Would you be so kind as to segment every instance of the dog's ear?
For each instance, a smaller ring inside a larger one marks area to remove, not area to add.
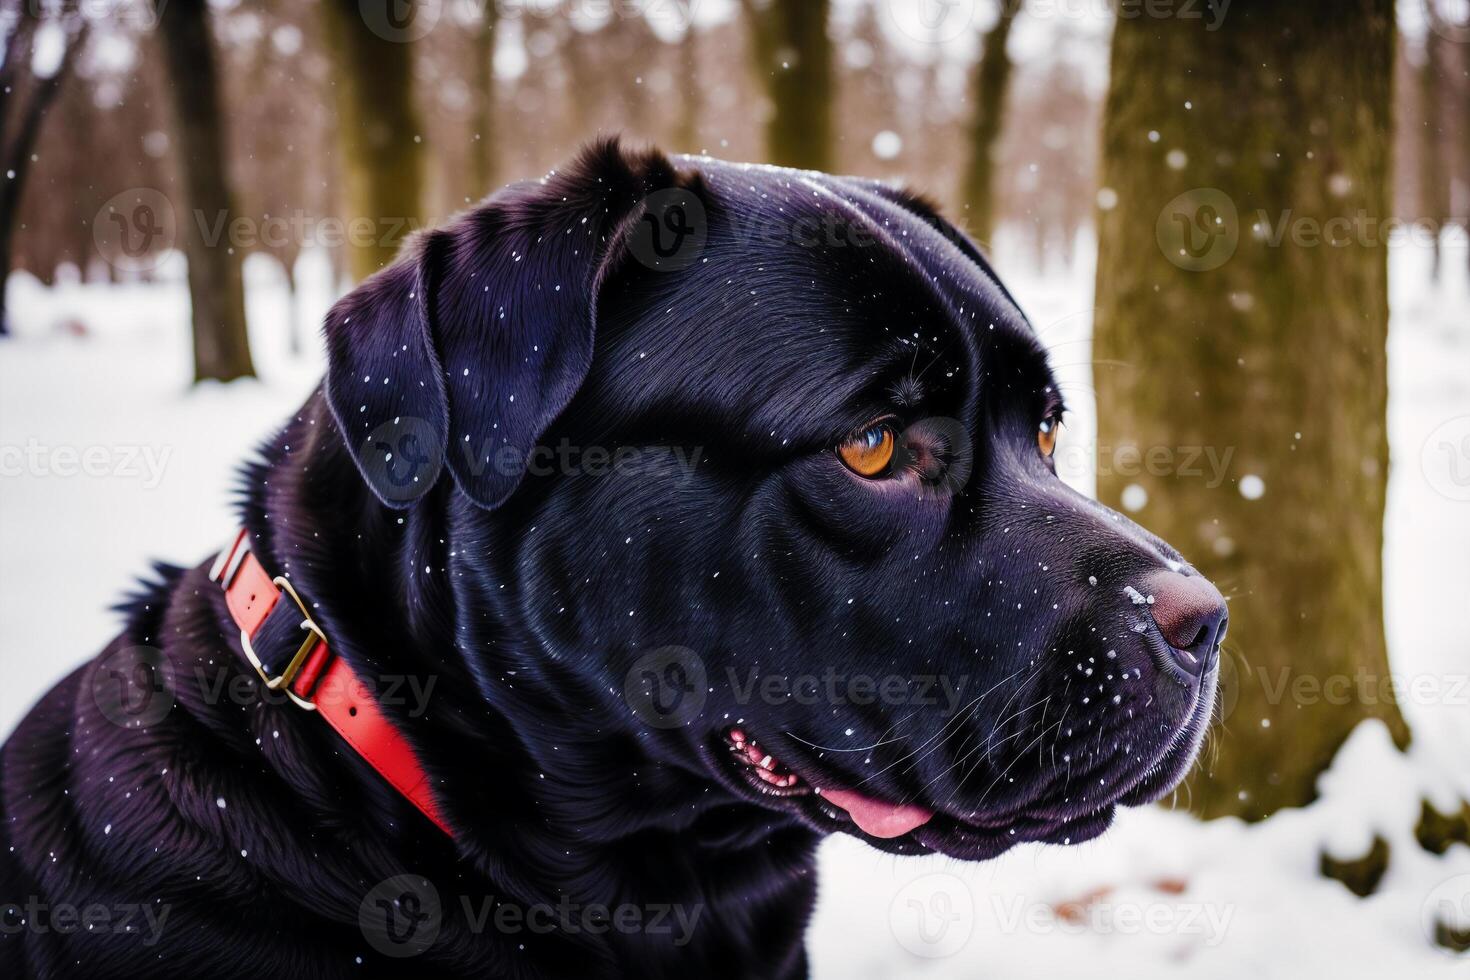
[[[326,397],[359,470],[384,504],[404,508],[432,487],[446,462],[459,489],[483,508],[497,507],[518,487],[538,439],[577,392],[591,364],[600,284],[625,253],[623,244],[648,195],[675,182],[672,166],[659,154],[625,154],[613,141],[591,147],[573,166],[538,183],[510,186],[445,227],[418,238],[402,257],[337,303],[328,315],[325,331],[329,362]]]

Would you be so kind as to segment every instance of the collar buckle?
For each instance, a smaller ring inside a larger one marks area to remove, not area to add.
[[[302,615],[300,627],[307,635],[284,669],[277,676],[271,677],[252,647],[248,633],[241,629],[241,645],[246,656],[267,688],[271,690],[282,690],[296,704],[304,710],[317,711],[315,704],[297,695],[290,687],[312,651],[318,644],[327,645],[327,639],[324,633],[311,617],[304,603],[288,580],[280,575],[271,580],[296,604]]]

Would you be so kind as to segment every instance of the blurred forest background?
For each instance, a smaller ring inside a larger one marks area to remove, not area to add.
[[[1102,0],[361,0],[5,0],[0,261],[48,285],[152,278],[154,251],[178,247],[188,257],[196,378],[230,379],[251,373],[240,265],[250,251],[268,254],[291,284],[304,252],[323,245],[339,292],[386,263],[410,228],[430,226],[508,181],[542,175],[599,132],[682,152],[898,179],[940,202],[951,219],[985,245],[1005,239],[1001,267],[1064,268],[1095,248],[1098,269],[1093,341],[1096,363],[1130,367],[1095,379],[1105,414],[1098,440],[1147,446],[1219,445],[1237,451],[1239,492],[1102,475],[1100,499],[1139,514],[1231,592],[1235,722],[1191,787],[1197,811],[1257,818],[1312,799],[1315,779],[1359,720],[1380,717],[1401,747],[1409,735],[1392,702],[1309,707],[1269,695],[1263,667],[1388,674],[1382,605],[1387,305],[1385,242],[1359,232],[1343,247],[1295,243],[1263,248],[1244,229],[1219,268],[1167,253],[1164,215],[1179,196],[1214,187],[1241,213],[1361,214],[1419,224],[1436,254],[1428,278],[1470,276],[1464,230],[1470,210],[1470,21],[1460,0],[1179,3],[1173,17],[1126,16]],[[193,212],[291,229],[212,248]],[[376,232],[352,247],[322,241],[325,221],[367,217]],[[1470,840],[1470,810],[1424,818],[1438,838]],[[298,348],[314,345],[315,323],[281,323]],[[1185,222],[1209,213],[1191,202]]]

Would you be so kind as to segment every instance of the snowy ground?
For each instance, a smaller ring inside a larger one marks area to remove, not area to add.
[[[1458,847],[1438,859],[1415,846],[1410,835],[1421,794],[1448,801],[1470,789],[1470,692],[1454,686],[1470,669],[1470,370],[1470,286],[1460,277],[1432,292],[1425,284],[1423,253],[1393,251],[1393,321],[1390,341],[1392,469],[1387,550],[1389,627],[1395,675],[1433,680],[1439,693],[1404,705],[1417,737],[1408,760],[1390,751],[1380,726],[1361,727],[1324,780],[1321,801],[1250,827],[1229,820],[1204,824],[1161,807],[1127,812],[1103,839],[1073,848],[1029,846],[982,865],[883,856],[845,837],[823,849],[822,899],[810,936],[816,975],[835,979],[908,975],[1013,978],[1100,975],[1293,978],[1330,970],[1335,979],[1467,976],[1467,963],[1429,945],[1425,925],[1437,913],[1470,926],[1470,848]],[[49,290],[22,276],[11,277],[9,301],[17,337],[0,345],[0,735],[8,732],[40,692],[107,641],[118,623],[106,609],[154,557],[190,564],[203,558],[232,527],[230,496],[236,461],[308,394],[322,370],[319,350],[294,359],[286,351],[287,306],[279,275],[265,262],[248,266],[252,341],[263,380],[189,390],[185,292],[176,278],[156,286],[65,286]],[[1092,272],[1086,258],[1073,269],[1001,270],[1053,350],[1076,412],[1063,438],[1086,447],[1093,429],[1088,389]],[[1345,855],[1361,851],[1376,830],[1393,844],[1394,862],[1378,893],[1363,901],[1314,873],[1319,842]],[[321,267],[312,265],[297,309],[310,325],[318,322],[332,294]],[[1084,466],[1065,472],[1081,488],[1093,483]],[[86,340],[61,329],[73,321],[87,328]],[[1447,267],[1464,270],[1464,254],[1451,252]]]

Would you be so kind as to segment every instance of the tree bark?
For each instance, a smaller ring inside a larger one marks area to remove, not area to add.
[[[1116,195],[1116,206],[1100,211],[1095,346],[1098,368],[1100,499],[1117,507],[1128,484],[1139,484],[1149,497],[1135,517],[1178,547],[1231,596],[1230,636],[1222,669],[1224,725],[1184,798],[1205,816],[1236,814],[1252,820],[1313,799],[1316,779],[1356,723],[1381,717],[1401,746],[1409,735],[1390,690],[1382,611],[1383,518],[1388,464],[1386,425],[1387,248],[1380,231],[1390,213],[1388,143],[1394,26],[1392,0],[1302,0],[1289,4],[1236,0],[1216,31],[1204,34],[1199,20],[1123,18],[1116,23],[1103,136],[1102,185]],[[1198,446],[1230,461],[1218,486],[1195,454]],[[1158,454],[1142,466],[1109,448],[1126,446]],[[1345,231],[1327,219],[1361,215],[1367,227]],[[1311,221],[1325,226],[1313,245]]]
[[[833,146],[831,108],[833,101],[832,45],[827,33],[829,0],[744,0],[744,7],[753,42],[754,66],[771,106],[766,126],[766,150],[769,163],[805,169],[831,170]]]
[[[207,0],[168,0],[157,5],[159,23],[177,126],[179,165],[184,187],[179,229],[187,261],[193,325],[195,380],[214,379],[226,381],[255,374],[249,348],[245,315],[241,249],[231,248],[226,238],[210,244],[205,240],[203,227],[214,227],[221,215],[232,221],[236,213],[226,174],[226,157],[214,48],[209,29]]]
[[[0,137],[4,138],[3,158],[0,163],[7,177],[0,184],[0,336],[9,334],[8,310],[5,297],[12,261],[14,237],[24,188],[34,148],[47,112],[69,76],[77,53],[85,42],[88,30],[86,22],[68,32],[60,65],[51,77],[34,79],[25,102],[17,102],[20,75],[28,70],[38,19],[33,8],[26,4],[19,12],[20,21],[13,27],[7,45],[3,70],[0,74]]]
[[[498,7],[497,2],[486,2],[480,5],[482,21],[475,38],[474,49],[474,89],[476,101],[474,117],[477,131],[472,158],[472,180],[475,195],[487,195],[494,190],[498,159],[494,128],[497,93],[494,66],[497,33]]]
[[[404,38],[390,39],[370,28],[356,0],[325,0],[326,32],[334,64],[346,210],[349,223],[370,222],[372,233],[350,235],[348,266],[353,279],[359,281],[391,262],[408,229],[423,224],[422,205],[423,163],[422,131],[413,102],[412,44]]]
[[[1020,9],[1022,0],[1001,0],[997,21],[985,35],[981,43],[981,59],[974,73],[972,95],[973,107],[969,135],[969,159],[964,173],[961,200],[967,214],[966,223],[970,234],[982,243],[988,243],[993,233],[996,219],[995,190],[996,155],[1003,126],[1006,93],[1009,85],[1012,63],[1007,52],[1007,43],[1013,22]]]
[[[692,4],[685,8],[688,25],[679,44],[679,60],[682,84],[679,120],[675,135],[675,147],[678,152],[694,154],[700,153],[702,149],[699,138],[699,120],[704,108],[700,87],[698,31],[692,20],[693,14]]]
[[[1445,157],[1447,149],[1443,136],[1440,108],[1443,88],[1449,80],[1443,70],[1442,39],[1433,30],[1425,32],[1423,62],[1418,71],[1418,102],[1420,129],[1417,149],[1419,158],[1419,214],[1415,218],[1433,232],[1430,278],[1432,282],[1438,281],[1441,263],[1441,246],[1440,233],[1449,212],[1449,188]]]

